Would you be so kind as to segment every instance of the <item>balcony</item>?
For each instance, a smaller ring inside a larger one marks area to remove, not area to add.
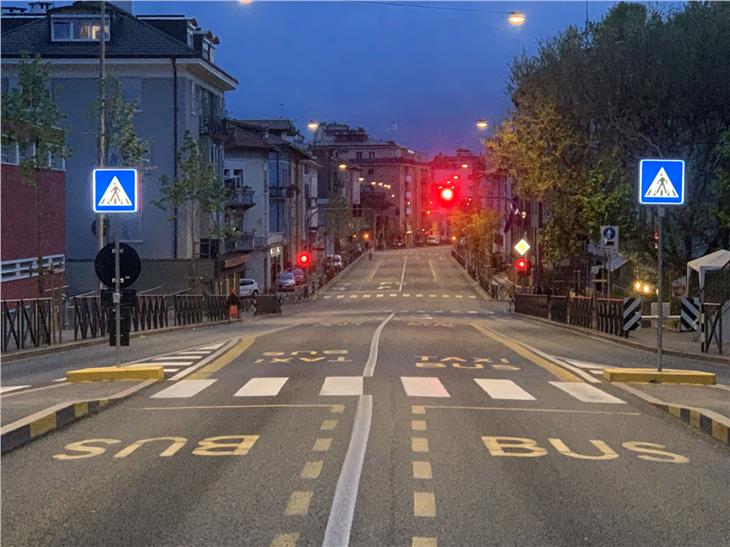
[[[252,207],[255,205],[253,188],[249,187],[229,187],[231,193],[231,197],[227,203],[227,207],[232,208],[236,208],[247,209]]]
[[[261,249],[266,248],[267,244],[267,238],[264,236],[257,236],[252,233],[239,234],[235,239],[230,239],[226,241],[226,248],[227,252],[249,252]]]

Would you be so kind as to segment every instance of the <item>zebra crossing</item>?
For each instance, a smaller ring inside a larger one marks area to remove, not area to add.
[[[461,294],[439,293],[418,293],[414,292],[404,293],[400,293],[388,292],[388,287],[382,292],[356,293],[323,294],[322,300],[332,300],[341,302],[358,299],[381,298],[409,298],[432,299],[440,300],[444,299],[477,300],[477,295]],[[344,291],[346,289],[335,287],[334,290]]]
[[[129,366],[133,366],[152,365],[163,366],[166,377],[170,376],[174,380],[182,378],[196,369],[208,361],[216,354],[220,352],[230,341],[221,342],[171,353],[151,358],[130,364]]]
[[[551,401],[555,396],[590,404],[626,404],[623,400],[608,393],[591,384],[578,382],[549,381],[545,387],[550,393]],[[248,379],[242,386],[236,386],[231,391],[234,398],[276,397],[289,394],[301,394],[302,390],[289,381],[290,377],[256,377]],[[511,379],[474,378],[473,380],[478,388],[476,392],[485,395],[485,401],[507,401],[536,402],[541,398]],[[452,398],[452,393],[440,378],[433,376],[401,376],[400,383],[404,394],[410,398]],[[364,379],[360,376],[327,376],[323,380],[318,391],[311,392],[321,397],[336,397],[358,396],[364,394]],[[189,380],[182,379],[151,395],[152,399],[190,399],[200,394],[217,383],[218,379]],[[540,387],[540,392],[543,397],[547,393]]]

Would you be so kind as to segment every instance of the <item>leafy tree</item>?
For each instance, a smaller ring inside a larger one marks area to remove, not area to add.
[[[201,214],[209,215],[223,211],[226,202],[230,200],[230,193],[221,178],[217,175],[213,166],[201,152],[197,142],[187,130],[178,156],[180,174],[175,180],[163,175],[160,179],[160,199],[153,201],[153,205],[161,209],[172,213],[169,220],[180,219],[184,210],[184,219],[187,224],[188,237],[193,247],[192,260],[195,291],[200,290],[198,275],[198,254],[195,249],[196,235],[196,224]]]
[[[38,269],[38,288],[39,296],[43,294],[45,269],[43,265],[41,204],[42,186],[42,170],[48,169],[51,154],[58,158],[67,156],[69,152],[64,146],[66,131],[57,125],[64,116],[51,96],[48,66],[38,55],[32,58],[25,54],[21,59],[18,68],[19,86],[8,91],[2,99],[3,144],[17,143],[21,154],[20,164],[21,180],[35,189],[36,238]]]
[[[335,252],[340,254],[346,247],[346,243],[357,228],[357,222],[352,213],[352,206],[346,197],[339,195],[335,195],[329,199],[327,206],[324,209],[325,230],[327,234],[332,236],[335,243]]]

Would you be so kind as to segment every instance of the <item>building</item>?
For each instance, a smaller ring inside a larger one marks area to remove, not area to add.
[[[159,197],[160,176],[179,176],[178,151],[187,130],[196,138],[218,174],[223,176],[223,148],[221,128],[225,92],[235,89],[237,81],[216,64],[215,53],[218,40],[213,34],[200,28],[194,19],[181,15],[135,15],[107,1],[105,39],[107,76],[117,80],[127,101],[136,101],[135,128],[139,136],[150,144],[150,151],[141,168],[141,208],[138,214],[112,218],[110,235],[140,242],[133,244],[143,258],[143,273],[135,287],[142,289],[157,286],[168,292],[190,286],[191,260],[197,256],[207,288],[213,289],[218,241],[209,235],[210,219],[200,214],[193,219],[187,209],[178,210],[175,220],[170,221],[171,214],[152,205]],[[69,294],[76,294],[93,288],[96,282],[92,263],[98,246],[94,233],[95,219],[91,206],[91,172],[97,165],[97,120],[92,112],[98,95],[101,27],[100,2],[75,2],[71,5],[50,9],[50,2],[34,2],[28,10],[3,7],[2,28],[2,90],[17,84],[17,66],[23,53],[38,54],[49,64],[54,98],[66,117],[61,124],[67,129],[66,143],[72,154],[67,161],[66,230],[66,265]],[[193,223],[194,231],[191,237],[188,223]],[[109,157],[108,164],[115,164],[115,157]]]
[[[26,299],[51,296],[51,290],[64,286],[65,256],[65,166],[63,158],[49,158],[48,168],[37,171],[37,187],[22,180],[20,165],[20,152],[17,143],[2,146],[2,155],[0,197],[2,224],[0,243],[2,274],[0,289],[3,300]],[[38,256],[42,256],[44,274],[39,285],[38,274]]]
[[[384,224],[374,228],[381,237],[380,245],[389,245],[394,239],[400,239],[410,246],[414,245],[422,228],[422,214],[421,207],[423,186],[430,182],[430,166],[426,155],[399,145],[393,141],[384,141],[371,138],[363,128],[354,128],[339,123],[323,123],[316,129],[313,145],[314,152],[322,167],[320,178],[320,197],[327,199],[336,193],[342,191],[342,173],[357,168],[357,179],[361,186],[387,190],[386,195],[393,205],[386,214],[378,214]]]
[[[297,252],[318,246],[318,216],[317,212],[318,164],[310,153],[301,144],[301,135],[289,120],[227,120],[227,138],[225,142],[225,181],[246,203],[242,205],[233,201],[227,208],[227,222],[236,226],[238,233],[227,244],[227,252],[241,257],[241,263],[246,265],[241,275],[253,278],[267,290],[273,288],[277,273],[295,264]]]

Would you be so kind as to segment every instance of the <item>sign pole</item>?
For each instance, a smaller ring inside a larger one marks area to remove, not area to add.
[[[116,356],[117,366],[120,366],[121,362],[121,295],[120,293],[121,289],[120,284],[121,286],[120,247],[118,237],[115,237],[114,249],[115,259],[114,293],[113,297],[115,308],[115,334]]]
[[[610,252],[608,252],[607,255],[607,298],[611,298],[611,256],[612,256]]]
[[[664,207],[660,206],[657,209],[658,237],[658,309],[657,332],[657,371],[662,372],[662,367],[663,355],[662,348],[663,312],[663,219],[665,212]]]

